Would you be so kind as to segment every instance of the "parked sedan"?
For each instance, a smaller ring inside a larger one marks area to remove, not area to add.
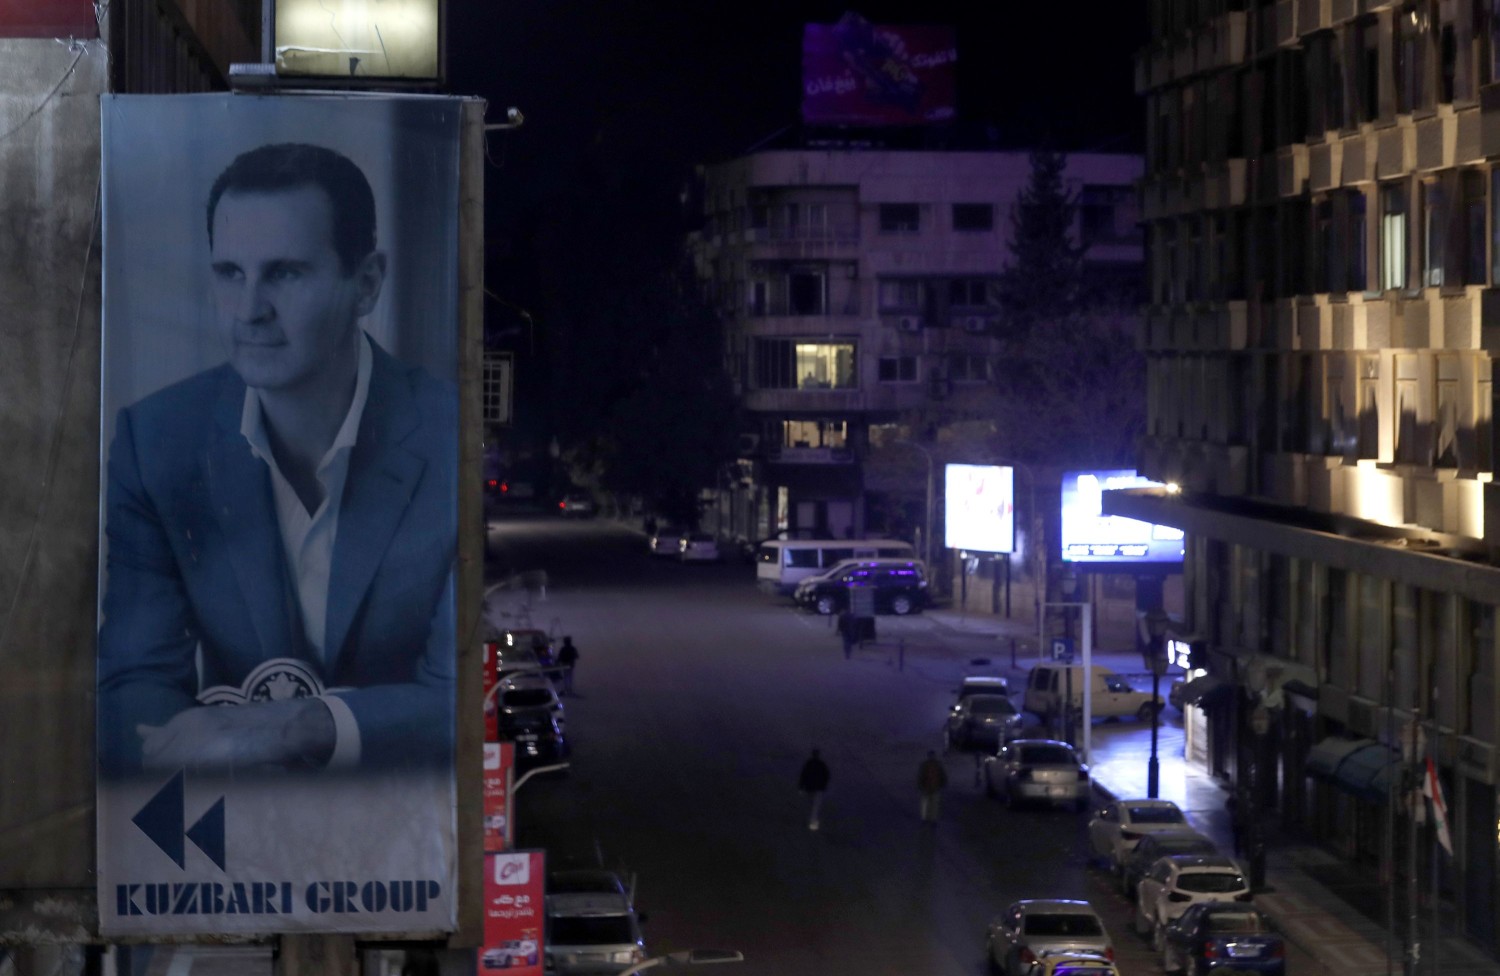
[[[668,527],[661,527],[649,539],[649,550],[652,555],[676,557],[680,555],[681,543],[685,534],[682,530]]]
[[[977,694],[960,698],[952,707],[945,726],[945,742],[949,748],[969,749],[977,746],[993,749],[1015,737],[1019,730],[1022,716],[1014,704],[1003,695]]]
[[[989,924],[987,935],[987,955],[993,967],[1006,976],[1024,976],[1044,952],[1065,950],[1098,954],[1109,960],[1114,960],[1113,946],[1100,918],[1086,900],[1029,899],[1015,902]]]
[[[1210,902],[1194,905],[1165,929],[1161,963],[1168,973],[1186,972],[1190,976],[1202,976],[1217,971],[1268,976],[1282,976],[1285,972],[1285,949],[1283,940],[1263,913],[1243,903],[1229,902]]]
[[[1057,805],[1070,805],[1081,811],[1088,806],[1091,788],[1089,771],[1072,746],[1063,741],[1042,739],[1019,739],[1002,746],[996,755],[985,758],[983,769],[985,792],[991,796],[1001,795],[1010,809],[1025,801],[1034,801]]]
[[[682,562],[718,562],[721,556],[717,539],[712,535],[705,533],[689,533],[681,538],[679,549],[679,557]]]
[[[1165,927],[1194,903],[1214,901],[1250,901],[1251,889],[1239,865],[1231,859],[1220,855],[1178,855],[1161,858],[1150,867],[1138,885],[1135,927],[1138,934],[1152,936],[1154,947],[1161,952]]]
[[[1119,970],[1111,959],[1099,953],[1064,950],[1044,950],[1037,954],[1037,959],[1025,971],[1025,976],[1120,976]]]
[[[555,717],[543,710],[531,709],[519,711],[501,711],[497,718],[500,739],[514,742],[516,770],[523,771],[539,766],[555,764],[566,760],[570,753],[570,746]]]
[[[564,517],[588,518],[596,514],[596,506],[592,498],[585,494],[579,493],[571,493],[564,496],[559,502],[559,512]]]
[[[499,682],[496,692],[496,705],[502,712],[514,712],[528,710],[538,710],[553,715],[560,727],[565,729],[565,708],[549,678],[537,672],[518,672],[508,676]]]
[[[1154,834],[1144,837],[1123,861],[1120,876],[1121,890],[1128,898],[1135,899],[1140,880],[1157,860],[1165,856],[1195,854],[1218,854],[1217,848],[1211,839],[1202,834],[1187,828],[1179,830]]]
[[[1107,862],[1111,870],[1118,872],[1123,861],[1145,835],[1188,828],[1186,817],[1173,801],[1154,799],[1125,799],[1114,801],[1099,809],[1089,822],[1088,829],[1092,851],[1095,856]]]

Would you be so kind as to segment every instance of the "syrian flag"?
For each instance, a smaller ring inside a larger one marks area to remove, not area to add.
[[[1430,756],[1426,760],[1426,767],[1422,785],[1422,793],[1431,801],[1437,839],[1439,843],[1449,855],[1453,855],[1452,840],[1448,825],[1447,809],[1441,784],[1434,764]]]

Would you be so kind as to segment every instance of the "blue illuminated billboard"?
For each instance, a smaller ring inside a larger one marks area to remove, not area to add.
[[[1184,534],[1181,529],[1149,523],[1129,518],[1102,514],[1102,493],[1106,491],[1161,486],[1131,470],[1065,472],[1061,487],[1061,560],[1081,564],[1181,564],[1184,553]]]

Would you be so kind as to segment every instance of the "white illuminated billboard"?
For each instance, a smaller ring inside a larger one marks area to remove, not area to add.
[[[1014,550],[1014,532],[1015,512],[1012,467],[946,464],[945,469],[945,544],[946,548],[980,552],[1010,553]]]
[[[1184,532],[1180,529],[1118,516],[1102,515],[1102,493],[1106,491],[1146,487],[1162,487],[1157,483],[1138,475],[1132,470],[1065,472],[1061,487],[1061,559],[1068,562],[1113,564],[1126,563],[1182,563],[1184,551]]]

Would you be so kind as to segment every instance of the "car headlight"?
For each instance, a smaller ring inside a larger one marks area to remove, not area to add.
[[[644,960],[644,953],[639,949],[632,949],[630,950],[618,951],[611,954],[610,959],[611,963],[630,964]]]

